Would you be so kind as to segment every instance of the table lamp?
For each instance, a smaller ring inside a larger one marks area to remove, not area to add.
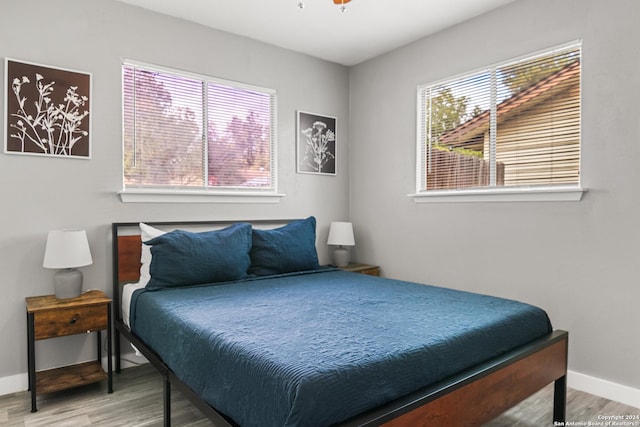
[[[75,268],[92,264],[92,259],[85,229],[84,230],[51,230],[48,234],[43,264],[43,268],[56,269],[61,269],[54,276],[54,286],[56,298],[61,299],[74,298],[80,296],[82,291],[83,274]]]
[[[354,246],[355,242],[352,223],[348,222],[332,222],[330,225],[330,229],[327,244],[338,246],[334,249],[333,256],[334,265],[338,267],[344,267],[348,265],[350,260],[349,257],[349,251],[342,246]]]

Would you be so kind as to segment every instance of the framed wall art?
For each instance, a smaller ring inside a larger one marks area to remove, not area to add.
[[[297,111],[297,173],[304,173],[330,175],[336,175],[337,150],[336,152],[337,136],[336,132],[337,126],[337,119],[333,117],[300,111]]]
[[[91,86],[91,74],[87,73],[15,60],[7,58],[5,62],[5,153],[31,155],[39,155],[59,157],[90,158]]]

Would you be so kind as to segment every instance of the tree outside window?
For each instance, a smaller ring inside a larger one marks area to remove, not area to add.
[[[141,188],[150,187],[238,191],[275,190],[274,162],[274,91],[262,90],[230,82],[213,81],[203,76],[186,75],[148,66],[125,64],[123,68],[124,140],[124,188]]]

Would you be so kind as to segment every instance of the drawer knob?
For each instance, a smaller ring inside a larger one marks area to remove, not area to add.
[[[74,316],[70,321],[69,323],[71,324],[75,324],[77,321],[77,317]]]

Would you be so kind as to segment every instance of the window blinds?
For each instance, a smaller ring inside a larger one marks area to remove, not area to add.
[[[124,62],[123,71],[124,187],[159,187],[180,189],[275,190],[275,91],[149,65]]]
[[[579,184],[580,174],[580,44],[567,46],[487,68],[465,76],[418,88],[420,130],[418,138],[420,160],[419,191],[440,190],[510,186],[532,186],[562,184]]]

